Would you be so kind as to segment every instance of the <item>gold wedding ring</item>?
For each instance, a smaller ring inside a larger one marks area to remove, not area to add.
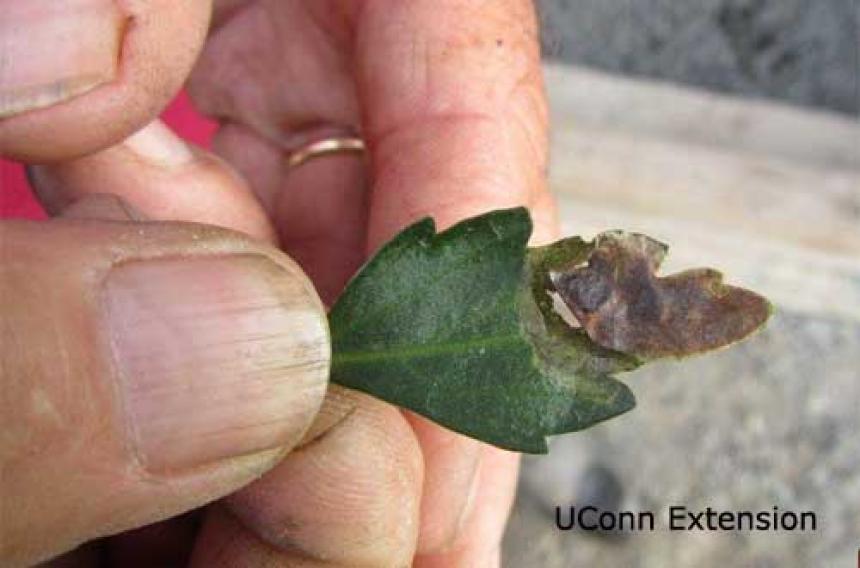
[[[366,149],[364,141],[358,137],[350,136],[344,136],[342,137],[334,137],[322,139],[305,145],[290,153],[287,158],[287,166],[291,169],[296,168],[315,158],[322,156],[341,153],[363,153]]]

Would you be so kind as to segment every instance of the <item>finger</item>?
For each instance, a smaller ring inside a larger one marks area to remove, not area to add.
[[[314,282],[324,302],[332,305],[348,280],[362,264],[365,258],[367,207],[367,165],[360,155],[334,155],[312,160],[297,168],[287,168],[286,158],[288,151],[237,124],[229,124],[221,128],[215,138],[214,149],[238,169],[253,187],[272,217],[282,246],[302,267]]]
[[[0,126],[0,156],[31,162],[53,161],[84,155],[118,142],[153,119],[181,87],[205,39],[212,0],[150,0],[142,2],[127,0],[29,0],[25,2],[3,0],[0,4]]]
[[[223,124],[212,146],[244,175],[274,220],[283,246],[311,276],[326,303],[331,303],[364,259],[367,169],[363,159],[354,155],[329,156],[290,170],[285,156],[300,146],[324,137],[358,132],[360,125],[360,114],[351,69],[349,35],[337,25],[320,25],[341,8],[328,4],[298,0],[275,2],[218,2],[214,19],[222,24],[214,30],[189,81],[189,91],[200,109]]]
[[[547,160],[546,112],[537,39],[537,26],[531,2],[527,0],[505,0],[492,3],[476,0],[443,4],[426,0],[408,3],[376,2],[364,9],[357,33],[363,39],[357,53],[359,94],[365,102],[365,131],[372,149],[374,186],[371,208],[370,246],[375,248],[416,217],[432,215],[442,227],[469,216],[495,208],[534,204],[546,192],[545,171]]]
[[[186,144],[157,120],[124,143],[87,157],[48,166],[29,167],[28,171],[31,183],[45,208],[50,212],[68,218],[111,220],[145,220],[153,218],[191,220],[234,228],[264,240],[275,241],[274,232],[265,214],[243,180],[223,161],[197,148]],[[106,541],[103,555],[112,566],[184,565],[193,543],[187,517],[115,536]],[[146,210],[146,214],[126,200],[132,200]],[[106,193],[98,191],[122,193],[125,199]]]
[[[0,466],[3,472],[3,498],[0,502],[0,565],[21,565],[44,559],[92,539],[171,517],[236,490],[272,466],[302,438],[321,403],[327,380],[329,351],[324,310],[309,282],[294,263],[275,250],[226,231],[200,225],[116,222],[59,219],[45,223],[7,221],[0,226],[0,281],[3,396],[0,400]]]
[[[42,565],[46,568],[89,568],[105,564],[109,566],[121,566],[129,568],[152,566],[185,566],[190,555],[193,539],[196,533],[197,511],[123,533],[108,539],[102,539],[88,543],[71,552],[62,555]],[[60,216],[65,219],[112,221],[140,221],[146,219],[140,212],[115,195],[105,194],[93,194],[82,197],[60,212]]]
[[[93,194],[80,199],[61,211],[60,216],[66,219],[96,220],[105,221],[139,221],[144,219],[140,213],[118,197],[108,194]],[[114,556],[106,545],[108,538],[91,542],[40,565],[45,568],[88,568],[100,565],[100,559]],[[147,542],[144,554],[139,553],[132,558],[146,558],[145,552],[159,551],[159,560],[181,557],[174,553],[177,549],[175,539],[165,538],[170,556],[165,556],[160,552],[165,550],[164,542]],[[144,529],[124,533],[136,539],[141,531],[149,541],[152,531]],[[157,530],[166,523],[173,523],[173,519],[152,525],[158,533],[164,539],[166,531]],[[120,550],[125,553],[125,538],[120,546]],[[190,538],[187,547],[190,553]],[[180,562],[173,562],[172,565],[180,565]],[[181,530],[171,534],[182,534]],[[161,562],[162,566],[170,562]],[[113,563],[113,557],[108,562]],[[132,559],[122,558],[127,561]]]
[[[366,4],[357,25],[357,81],[363,108],[365,134],[370,145],[374,183],[369,209],[369,250],[373,250],[407,224],[423,216],[433,216],[441,228],[487,210],[523,205],[531,207],[545,234],[554,231],[554,209],[545,185],[546,151],[546,109],[542,83],[536,23],[531,2],[525,0],[438,2],[426,0],[408,3],[389,1]],[[482,465],[483,445],[413,416],[409,417],[424,450],[426,468],[419,551],[423,553],[439,552],[457,541],[472,514],[487,516],[489,510],[470,506],[469,494]],[[493,467],[514,468],[513,462],[495,462]]]
[[[227,499],[228,508],[249,534],[237,534],[235,523],[210,520],[203,528],[195,549],[193,566],[304,565],[300,559],[313,566],[409,566],[415,550],[422,467],[416,441],[411,431],[395,408],[361,394],[341,391],[341,395],[352,398],[353,411],[335,426],[312,442],[298,449],[265,477]],[[274,560],[267,564],[257,563],[261,555]]]
[[[500,548],[506,522],[512,506],[516,488],[519,455],[487,446],[483,453],[476,481],[475,508],[480,514],[472,515],[464,524],[455,540],[445,552],[423,555],[416,558],[412,568],[500,568]]]
[[[148,218],[162,220],[187,220],[231,228],[265,240],[274,241],[274,234],[266,215],[242,178],[227,164],[213,155],[187,144],[159,121],[155,121],[120,144],[86,157],[45,166],[34,166],[29,169],[30,179],[40,201],[49,213],[56,214],[84,196],[96,194],[117,194]]]

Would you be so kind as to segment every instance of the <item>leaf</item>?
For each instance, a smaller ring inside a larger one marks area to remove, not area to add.
[[[648,359],[671,356],[680,357],[724,347],[742,339],[761,327],[770,315],[771,307],[764,297],[744,289],[725,285],[719,272],[712,269],[696,269],[661,278],[655,274],[668,250],[667,246],[644,235],[613,231],[598,235],[586,266],[550,274],[554,287],[593,341],[604,347]]]
[[[333,352],[331,381],[372,395],[425,416],[451,429],[506,449],[535,453],[547,452],[546,436],[584,429],[633,408],[635,401],[630,390],[610,375],[638,367],[640,359],[599,346],[583,329],[572,328],[555,312],[548,292],[554,288],[553,278],[590,261],[596,245],[572,237],[546,247],[526,249],[533,228],[527,210],[520,208],[492,212],[460,223],[438,235],[430,218],[412,225],[386,244],[355,276],[330,313]],[[587,287],[579,286],[577,297],[588,298]]]

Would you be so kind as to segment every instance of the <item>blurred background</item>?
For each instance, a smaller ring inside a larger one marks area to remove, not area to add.
[[[683,83],[743,96],[760,96],[857,115],[860,110],[858,75],[860,64],[858,24],[860,9],[856,0],[603,0],[537,0],[542,17],[544,51],[551,59],[596,67],[613,72]]]
[[[620,377],[637,393],[638,408],[589,431],[554,439],[549,456],[525,458],[516,507],[505,540],[505,567],[854,567],[860,545],[860,125],[860,31],[860,2],[848,0],[540,0],[553,129],[551,185],[560,202],[565,233],[592,235],[609,227],[644,231],[672,245],[665,272],[705,265],[721,268],[731,281],[763,292],[776,303],[777,312],[763,332],[736,348],[677,363],[658,364]],[[661,520],[671,505],[728,510],[814,510],[820,524],[812,533],[718,532],[669,532]],[[658,530],[652,533],[561,532],[555,528],[555,506],[654,511]]]
[[[659,364],[622,376],[639,398],[637,410],[586,432],[554,439],[550,455],[525,459],[519,494],[505,540],[505,567],[786,567],[853,566],[860,543],[860,166],[860,3],[850,0],[539,0],[553,130],[550,184],[560,202],[565,233],[589,236],[611,227],[642,231],[672,244],[666,271],[705,265],[722,269],[732,282],[763,292],[773,300],[778,310],[765,331],[736,348],[675,364]],[[589,504],[608,509],[652,510],[660,518],[671,505],[732,510],[815,510],[819,525],[814,533],[600,533],[562,532],[555,529],[555,507]],[[20,167],[0,160],[0,216],[38,218],[44,215],[29,193]],[[165,114],[165,120],[190,141],[206,145],[214,127],[196,115],[181,95]]]

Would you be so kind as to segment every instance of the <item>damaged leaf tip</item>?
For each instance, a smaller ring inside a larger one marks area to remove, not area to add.
[[[606,348],[647,359],[672,356],[679,357],[716,349],[735,343],[759,329],[769,317],[772,308],[767,300],[754,292],[725,284],[721,273],[709,268],[694,269],[663,277],[655,275],[668,250],[667,246],[645,235],[613,231],[598,235],[593,244],[593,249],[585,265],[550,273],[552,286],[594,342]]]

